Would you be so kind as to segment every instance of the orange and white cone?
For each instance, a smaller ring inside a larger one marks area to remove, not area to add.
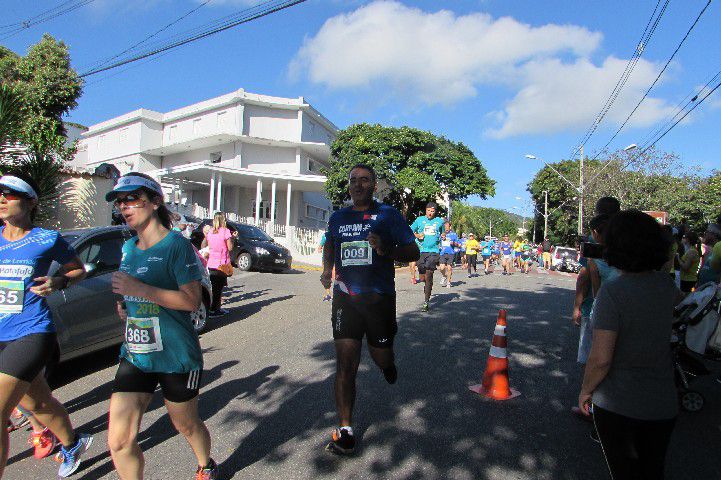
[[[501,309],[499,312],[486,368],[481,385],[475,385],[468,387],[471,391],[495,400],[507,400],[520,395],[518,391],[511,389],[509,385],[508,360],[507,356],[506,317],[506,310]]]

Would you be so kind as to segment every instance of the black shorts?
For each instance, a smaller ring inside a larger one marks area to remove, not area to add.
[[[144,372],[123,357],[120,362],[113,384],[113,392],[140,393],[146,393],[153,394],[158,385],[160,385],[164,398],[169,401],[177,403],[182,403],[193,399],[198,395],[202,376],[202,370],[195,370],[184,373],[166,373]]]
[[[440,257],[440,264],[445,265],[453,265],[454,259],[455,254],[442,254]]]
[[[58,349],[57,337],[55,333],[39,333],[25,336],[15,340],[0,342],[0,372],[26,382],[30,383],[57,357]]]
[[[396,311],[396,295],[364,294],[351,296],[336,290],[332,302],[332,316],[331,320],[334,340],[351,339],[361,341],[366,334],[369,346],[380,348],[392,348],[394,337],[397,332]]]
[[[426,270],[427,271],[435,271],[440,261],[440,257],[439,253],[426,252],[422,252],[417,263],[417,267],[420,274],[424,274]]]

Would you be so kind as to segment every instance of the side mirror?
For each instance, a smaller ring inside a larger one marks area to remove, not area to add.
[[[92,275],[97,269],[97,265],[93,263],[85,263],[84,266],[84,268],[88,275]]]

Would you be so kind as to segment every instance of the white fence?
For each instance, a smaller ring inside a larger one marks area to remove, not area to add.
[[[286,238],[287,246],[301,255],[312,255],[318,244],[323,231],[309,229],[298,227],[290,227],[291,235],[289,240],[286,225],[282,223],[272,222],[266,219],[260,219],[257,226],[274,238]],[[193,216],[202,219],[211,218],[212,212],[207,208],[197,205],[185,206],[187,205],[170,205],[171,210],[176,211],[180,214]],[[244,217],[232,212],[225,212],[226,219],[234,222],[252,225],[256,225],[255,217]]]

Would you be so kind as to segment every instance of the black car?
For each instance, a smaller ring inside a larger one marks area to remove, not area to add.
[[[238,236],[234,236],[234,247],[231,253],[231,262],[241,270],[246,271],[251,269],[271,271],[283,271],[291,268],[292,258],[289,250],[276,242],[260,228],[250,225],[228,221],[227,226],[231,232],[238,232]],[[191,241],[199,250],[204,239],[203,228],[207,225],[212,226],[212,219],[204,219],[191,234]]]

